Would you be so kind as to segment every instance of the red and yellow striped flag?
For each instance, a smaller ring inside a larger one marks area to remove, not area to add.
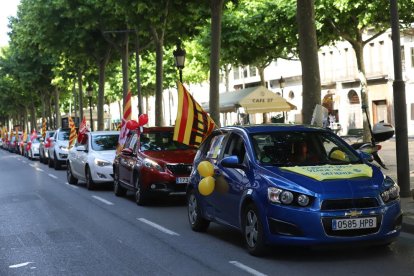
[[[76,128],[73,120],[70,115],[69,118],[69,125],[70,131],[69,140],[69,144],[68,149],[71,149],[74,145],[76,143],[77,137]]]
[[[124,108],[124,112],[121,124],[120,131],[119,139],[118,140],[117,153],[119,153],[122,149],[124,145],[129,131],[126,126],[127,120],[128,122],[131,118],[132,109],[131,108],[131,91],[128,91],[128,93],[126,99]]]
[[[216,126],[213,120],[194,99],[181,82],[178,82],[178,109],[174,132],[173,140],[192,146],[198,147],[205,138],[213,131]]]
[[[46,133],[46,119],[44,118],[42,118],[42,135],[43,139],[45,139]]]

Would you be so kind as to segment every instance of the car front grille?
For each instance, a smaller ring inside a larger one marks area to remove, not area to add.
[[[340,210],[356,209],[371,208],[380,206],[376,198],[358,198],[354,199],[331,199],[322,201],[321,210]]]
[[[190,164],[167,164],[166,166],[173,174],[182,175],[188,175],[190,174],[192,169],[192,165]]]
[[[333,218],[331,217],[326,217],[322,218],[322,222],[324,229],[325,233],[329,236],[348,237],[354,237],[367,235],[377,233],[381,227],[382,217],[381,215],[375,215],[369,217],[376,217],[377,219],[377,226],[374,228],[355,229],[345,230],[336,230],[336,231],[332,229],[332,220],[334,219],[338,219],[338,217]]]

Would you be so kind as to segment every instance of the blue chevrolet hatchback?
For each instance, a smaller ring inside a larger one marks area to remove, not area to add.
[[[251,255],[261,255],[268,245],[276,244],[295,245],[325,245],[366,242],[376,244],[389,244],[399,236],[402,220],[398,185],[377,167],[369,162],[370,156],[364,153],[356,151],[340,138],[329,130],[301,125],[274,125],[223,127],[213,132],[202,144],[197,153],[187,189],[188,216],[190,225],[194,231],[206,231],[211,221],[233,227],[241,231],[247,248]]]

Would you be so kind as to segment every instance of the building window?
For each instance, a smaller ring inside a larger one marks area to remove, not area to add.
[[[233,76],[234,76],[234,80],[240,79],[240,72],[239,67],[234,67]]]
[[[405,50],[404,46],[401,46],[401,60],[402,70],[404,71],[406,70],[405,65]]]
[[[295,96],[293,91],[290,91],[289,93],[289,97],[292,101],[293,100]]]
[[[358,95],[355,90],[350,90],[352,91],[349,91],[348,95],[348,99],[350,104],[360,104],[360,100]]]
[[[243,77],[246,78],[248,77],[248,71],[246,67],[243,67]]]
[[[253,77],[257,75],[257,72],[256,67],[252,66],[250,66],[249,69],[250,73],[249,71],[250,77]]]

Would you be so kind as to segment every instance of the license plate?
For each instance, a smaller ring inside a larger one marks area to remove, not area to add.
[[[177,177],[176,179],[176,183],[178,184],[182,184],[186,183],[185,184],[189,182],[189,177]]]
[[[332,229],[335,230],[346,230],[359,229],[374,228],[377,226],[377,222],[376,217],[363,217],[365,218],[360,218],[340,219],[333,219],[332,222]]]

